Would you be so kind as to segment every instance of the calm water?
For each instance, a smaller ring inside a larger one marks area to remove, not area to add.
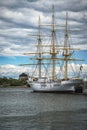
[[[28,88],[0,88],[0,130],[87,130],[87,96],[85,95],[65,94],[60,94],[38,93],[34,93]]]

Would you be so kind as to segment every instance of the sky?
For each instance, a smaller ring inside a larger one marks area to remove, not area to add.
[[[34,44],[38,40],[29,35],[37,33],[38,25],[38,18],[40,15],[41,21],[41,23],[45,24],[49,24],[51,21],[52,9],[52,5],[54,5],[55,11],[55,19],[56,23],[60,26],[65,24],[66,11],[67,12],[68,12],[69,25],[71,30],[70,35],[73,47],[81,48],[81,50],[77,51],[75,55],[75,57],[77,53],[77,58],[80,58],[86,60],[84,61],[76,64],[83,64],[85,69],[83,70],[87,73],[87,0],[0,0],[0,77],[6,76],[9,77],[16,77],[23,72],[27,73],[25,72],[31,71],[31,69],[27,67],[20,67],[19,64],[25,64],[30,62],[28,56],[24,56],[23,53],[27,52],[31,52],[35,51]],[[64,34],[65,33],[60,32],[58,37],[61,37],[61,41],[63,42]],[[46,26],[44,31],[48,33],[48,27],[47,29]]]

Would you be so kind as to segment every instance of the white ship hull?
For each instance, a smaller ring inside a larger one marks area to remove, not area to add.
[[[30,86],[34,92],[75,92],[76,87],[80,87],[82,84],[82,80],[69,80],[67,81],[61,81],[60,83],[56,82],[37,82],[39,81],[29,82],[29,84]]]

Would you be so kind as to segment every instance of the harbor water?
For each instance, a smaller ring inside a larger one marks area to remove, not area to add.
[[[79,94],[67,94],[49,93],[33,93],[31,89],[30,91],[30,88],[0,88],[0,130],[87,130],[87,95]]]

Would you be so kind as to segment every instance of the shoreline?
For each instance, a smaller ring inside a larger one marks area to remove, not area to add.
[[[0,86],[0,88],[28,88],[27,85],[16,86],[12,86],[8,85],[10,86]]]
[[[7,86],[1,86],[0,84],[0,88],[31,88],[26,85],[16,86],[9,86],[11,85]],[[86,87],[83,91],[83,93],[77,93],[76,94],[87,95],[87,89]],[[74,93],[72,93],[74,94],[76,93]]]

